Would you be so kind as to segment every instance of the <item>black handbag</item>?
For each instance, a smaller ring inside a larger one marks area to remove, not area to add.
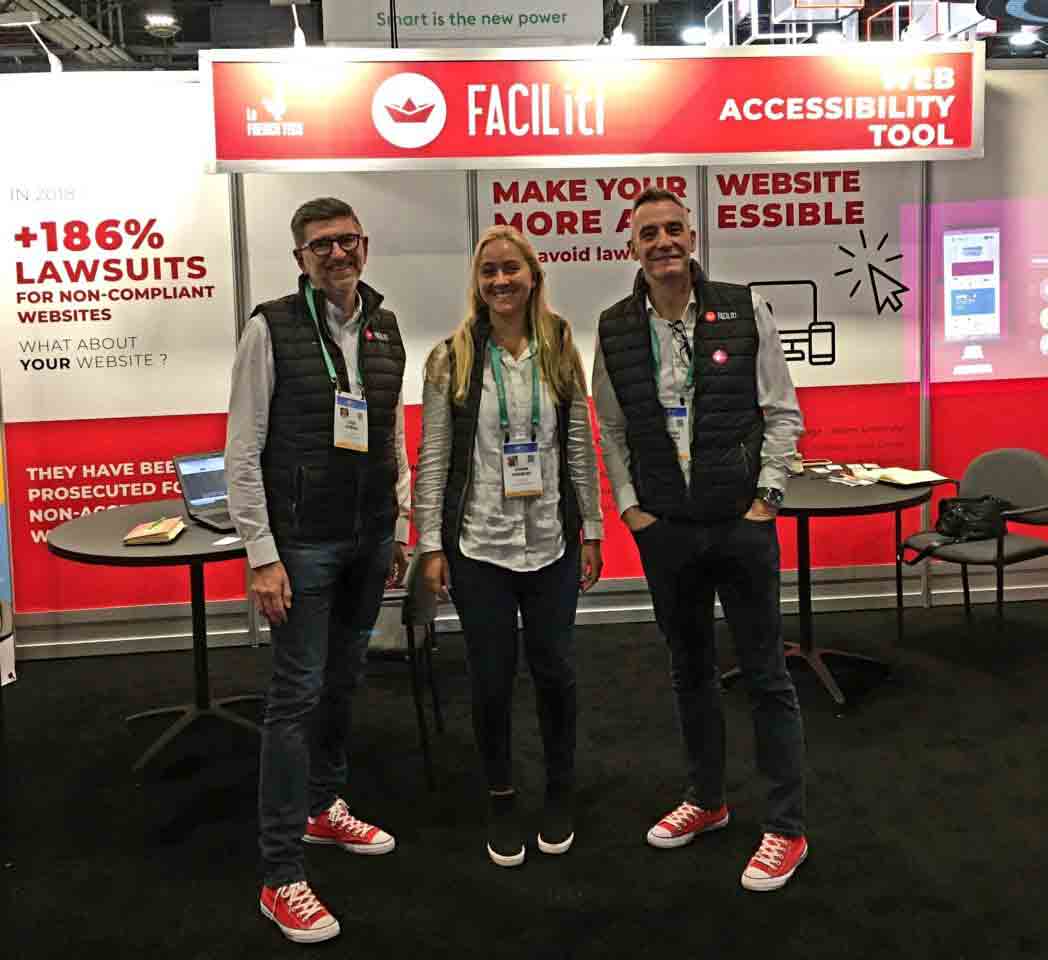
[[[979,497],[955,497],[942,499],[939,503],[939,512],[935,530],[953,543],[987,539],[995,539],[1005,534],[1006,526],[1002,511],[1008,509],[1009,504],[994,496],[987,495]]]
[[[939,512],[934,531],[942,536],[915,553],[914,557],[903,562],[913,566],[942,546],[959,543],[1003,537],[1007,531],[1003,512],[1011,507],[1009,503],[990,494],[979,497],[955,497],[943,498],[939,503]]]

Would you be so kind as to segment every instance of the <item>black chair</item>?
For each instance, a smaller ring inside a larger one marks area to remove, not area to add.
[[[954,481],[959,497],[996,496],[1010,506],[1003,513],[1007,528],[1010,523],[1048,525],[1048,458],[1037,452],[1018,448],[1003,448],[985,453],[972,460],[959,483]],[[998,538],[954,543],[941,543],[943,536],[932,529],[909,536],[899,548],[896,560],[898,571],[904,561],[912,565],[917,559],[905,559],[906,550],[912,551],[920,558],[927,557],[959,564],[961,569],[966,617],[972,617],[968,565],[994,566],[996,573],[996,610],[999,624],[1003,619],[1004,567],[1048,554],[1048,541],[1015,533],[1007,530]],[[903,601],[897,578],[898,635],[901,642]]]
[[[410,561],[402,590],[387,592],[386,600],[401,599],[401,612],[400,621],[403,628],[405,645],[370,647],[368,653],[369,659],[392,660],[407,662],[410,668],[412,691],[427,784],[431,790],[436,788],[430,749],[430,741],[424,706],[425,686],[429,687],[435,726],[439,734],[445,730],[433,663],[433,654],[436,648],[434,627],[438,606],[437,598],[426,588],[418,574],[418,553]],[[418,630],[422,631],[420,644]]]

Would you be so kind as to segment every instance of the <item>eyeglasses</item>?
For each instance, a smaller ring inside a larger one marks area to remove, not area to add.
[[[333,237],[323,237],[312,240],[297,249],[301,251],[307,248],[315,255],[319,257],[329,257],[333,252],[336,243],[343,252],[348,253],[355,251],[362,242],[366,247],[367,237],[360,234],[348,233]]]

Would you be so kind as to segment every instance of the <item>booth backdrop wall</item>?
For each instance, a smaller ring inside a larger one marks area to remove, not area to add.
[[[49,555],[44,540],[47,530],[66,519],[121,504],[180,496],[169,462],[173,454],[222,448],[235,329],[228,179],[205,176],[201,92],[192,75],[137,74],[133,76],[87,73],[73,77],[34,75],[4,78],[0,124],[17,134],[18,149],[6,153],[0,187],[0,240],[6,255],[0,281],[0,376],[3,388],[16,609],[21,613],[187,601],[188,579],[185,570],[119,570],[79,565]],[[208,571],[209,598],[242,596],[242,565],[233,562]]]
[[[243,180],[249,304],[289,292],[295,280],[288,223],[295,206],[309,197],[330,193],[352,201],[373,241],[366,276],[399,315],[410,354],[405,389],[410,459],[417,459],[422,362],[432,345],[451,331],[464,312],[472,238],[492,221],[520,222],[546,260],[552,303],[572,320],[589,370],[597,312],[627,291],[637,265],[624,258],[629,202],[647,177],[679,190],[695,213],[711,274],[721,279],[758,283],[775,310],[808,425],[801,449],[811,456],[918,465],[921,449],[920,325],[925,322],[933,339],[943,320],[941,233],[963,226],[1000,226],[1004,338],[982,349],[1009,382],[980,376],[936,382],[931,397],[931,467],[958,474],[973,454],[1005,443],[1046,449],[1043,406],[1045,360],[1027,314],[1041,288],[1030,280],[1048,246],[1042,212],[1048,187],[1036,110],[1045,74],[1039,71],[991,71],[988,75],[986,159],[932,163],[927,276],[921,272],[921,174],[917,164],[744,168],[674,168],[375,174],[244,174]],[[0,281],[3,356],[0,366],[6,412],[15,603],[20,613],[185,601],[184,577],[177,571],[151,571],[148,577],[76,566],[50,557],[41,541],[47,529],[78,510],[174,494],[165,463],[175,453],[222,446],[235,325],[228,179],[203,175],[199,91],[192,75],[89,76],[4,78],[0,115],[10,128],[34,131],[3,171],[0,221],[9,261]],[[891,562],[890,518],[834,521],[833,537],[813,537],[816,566],[840,568],[843,583],[855,574],[843,568]],[[606,492],[609,578],[638,576],[637,557]],[[209,286],[210,292],[190,299],[106,300],[112,290],[144,291]],[[140,493],[73,500],[60,494],[85,483],[140,484]],[[242,596],[242,566],[208,574],[210,598]],[[149,280],[106,280],[105,260],[148,260]],[[71,163],[67,145],[92,143],[105,123],[108,137],[104,159],[82,151]],[[45,316],[48,311],[110,310],[109,320]],[[1024,366],[1009,366],[990,350],[1017,344]],[[105,105],[119,102],[133,120],[112,125]],[[791,524],[783,525],[784,564],[795,562]],[[169,256],[187,273],[191,256],[204,277],[173,276]],[[775,217],[807,218],[807,224],[787,230]],[[816,187],[812,174],[838,171]],[[1044,575],[1034,569],[1029,582],[1042,588]],[[99,261],[94,281],[83,272]]]
[[[998,447],[1025,447],[1048,454],[1048,270],[1048,128],[1044,122],[1048,71],[1001,70],[987,73],[986,156],[981,160],[933,164],[930,179],[928,251],[929,276],[928,329],[932,366],[930,458],[937,471],[959,477],[969,462],[980,453]],[[999,233],[998,268],[999,332],[977,343],[980,356],[965,358],[965,344],[947,340],[947,315],[945,238],[949,232],[968,231],[975,235],[987,229]],[[1031,564],[1010,570],[1006,582],[1013,589],[1038,595],[1045,583],[1044,568]],[[957,591],[953,570],[943,569],[932,581],[934,593],[944,597]],[[1043,527],[1021,527],[1024,534],[1048,537]]]

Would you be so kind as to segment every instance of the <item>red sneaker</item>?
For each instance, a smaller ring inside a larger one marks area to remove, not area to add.
[[[348,851],[361,854],[376,855],[388,853],[394,849],[395,841],[393,837],[376,826],[361,821],[351,815],[344,800],[337,798],[330,808],[318,817],[309,817],[303,838],[305,842],[317,844],[336,844]]]
[[[660,848],[673,848],[687,844],[698,834],[723,828],[727,825],[730,819],[730,812],[725,804],[714,810],[707,810],[688,802],[683,802],[675,810],[668,814],[647,832],[647,841],[650,845]]]
[[[273,921],[289,940],[300,943],[311,943],[323,941],[337,936],[341,931],[338,922],[316,898],[305,880],[275,888],[263,886],[260,896],[260,909],[262,914]]]
[[[790,837],[772,833],[765,833],[760,846],[741,876],[741,883],[744,888],[757,891],[764,891],[778,889],[785,885],[797,868],[808,856],[808,845],[804,836]]]

